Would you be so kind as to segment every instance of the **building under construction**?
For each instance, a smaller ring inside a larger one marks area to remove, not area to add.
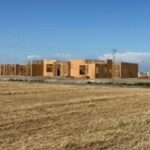
[[[69,61],[65,61],[49,60],[31,60],[33,61],[29,61],[27,66],[28,68],[28,73],[26,73],[30,76],[39,76],[56,77],[58,76],[63,77],[69,77],[70,75],[70,63]]]
[[[3,76],[12,76],[10,75],[17,76],[36,76],[55,77],[62,77],[83,78],[88,78],[92,79],[97,78],[137,78],[138,76],[138,64],[128,63],[123,62],[119,63],[115,63],[110,59],[109,59],[105,61],[101,60],[86,59],[82,60],[72,60],[68,61],[48,60],[32,60],[30,61],[26,64],[1,64],[0,67],[0,75]]]
[[[99,60],[92,60],[86,59],[84,60],[71,60],[70,63],[71,65],[71,69],[70,73],[71,77],[80,78],[111,78],[112,76],[112,72],[111,74],[112,68],[112,60],[103,61]]]
[[[13,75],[15,76],[19,75],[17,76],[27,76],[28,75],[27,72],[27,68],[28,68],[26,64],[0,64],[0,75],[7,76]]]

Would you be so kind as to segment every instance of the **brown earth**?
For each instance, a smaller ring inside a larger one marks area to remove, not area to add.
[[[122,149],[150,149],[150,89],[142,88],[127,88],[94,86],[64,85],[47,84],[10,82],[0,82],[0,150],[52,150],[63,149],[72,150],[81,149],[85,150]]]

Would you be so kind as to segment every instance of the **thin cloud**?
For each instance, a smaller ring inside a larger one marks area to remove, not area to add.
[[[27,57],[28,60],[33,59],[41,59],[43,57],[39,55],[30,55],[28,56]]]
[[[71,59],[71,55],[69,54],[62,53],[58,53],[52,56],[52,57],[56,59],[62,59],[66,60]]]

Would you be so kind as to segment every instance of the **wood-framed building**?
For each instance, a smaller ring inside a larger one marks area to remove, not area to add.
[[[112,73],[112,77],[115,78],[137,78],[138,76],[138,71],[139,67],[138,69],[138,64],[132,63],[123,62],[119,63],[113,64],[112,70],[113,68]]]
[[[37,76],[54,77],[69,77],[70,75],[70,63],[69,61],[65,61],[49,60],[32,60],[28,62],[28,74],[31,76]]]
[[[8,76],[12,75],[17,76],[34,76],[55,77],[63,77],[82,78],[88,78],[92,79],[99,78],[137,78],[138,76],[138,64],[132,63],[123,62],[119,63],[113,63],[111,59],[107,59],[106,61],[102,60],[87,59],[81,60],[60,61],[58,60],[31,60],[26,64],[1,64],[0,67],[0,75],[3,76]]]
[[[0,64],[0,75],[3,76],[26,76],[27,74],[27,65],[25,64]]]
[[[71,77],[78,78],[111,78],[112,74],[111,76],[112,64],[112,60],[103,61],[99,60],[94,60],[87,59],[83,60],[71,60]]]

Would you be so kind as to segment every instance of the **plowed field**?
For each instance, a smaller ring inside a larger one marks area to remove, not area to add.
[[[111,149],[136,149],[150,149],[150,89],[142,88],[112,87],[92,86],[88,85],[84,86],[74,85],[64,85],[32,83],[10,82],[0,82],[0,150],[46,150],[69,149],[67,150],[76,149],[92,150]]]

